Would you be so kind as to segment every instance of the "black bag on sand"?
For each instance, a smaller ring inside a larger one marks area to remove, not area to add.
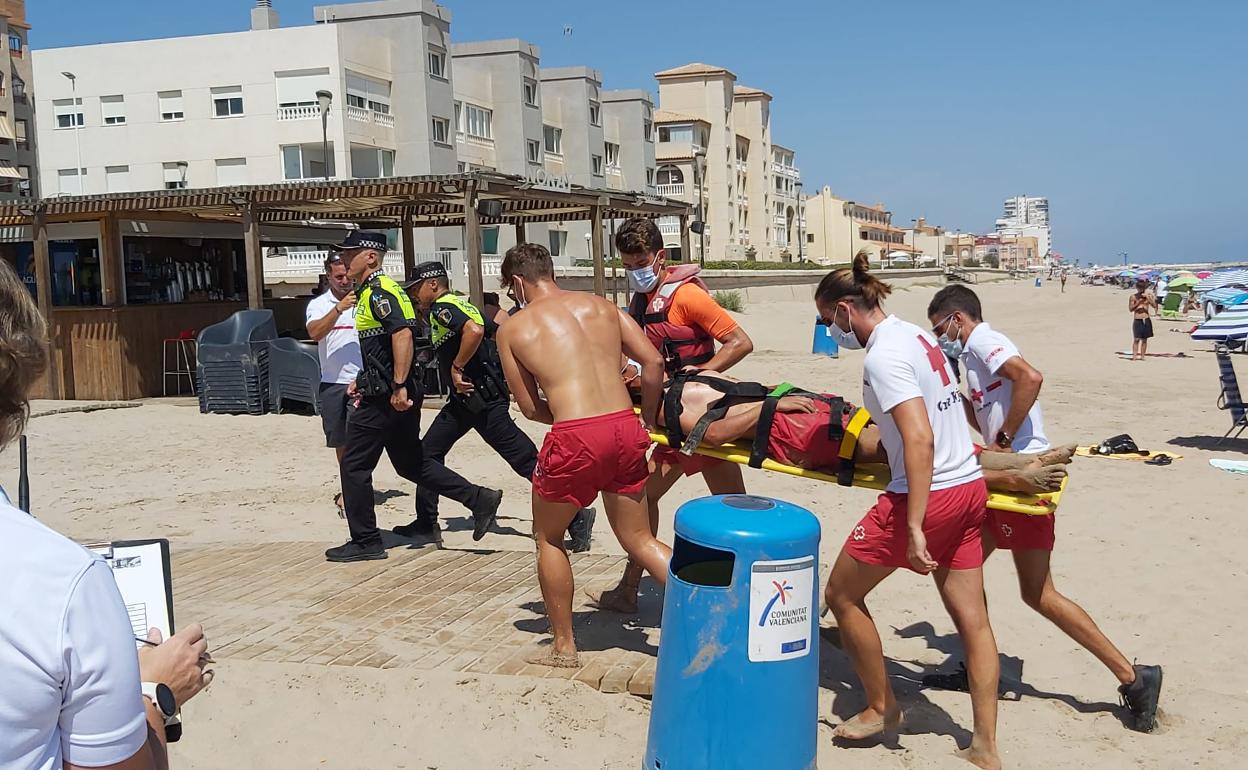
[[[1119,434],[1105,440],[1096,446],[1092,447],[1093,454],[1105,455],[1122,454],[1135,454],[1144,455],[1148,452],[1139,449],[1133,438],[1128,434]]]

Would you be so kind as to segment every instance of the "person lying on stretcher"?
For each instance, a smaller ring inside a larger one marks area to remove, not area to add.
[[[705,370],[677,373],[666,385],[658,422],[667,432],[670,445],[690,451],[699,443],[718,447],[738,441],[756,442],[751,464],[757,466],[764,457],[792,466],[835,474],[852,470],[852,463],[887,463],[877,426],[871,422],[854,421],[855,406],[835,396],[805,391],[788,386],[770,387],[742,381],[717,372]],[[981,453],[980,459],[989,488],[997,491],[1034,494],[1059,490],[1074,447],[1061,447],[1036,455]],[[840,455],[845,435],[855,436],[849,464]],[[763,447],[756,445],[760,424],[771,422]],[[679,411],[679,430],[668,427],[669,411]]]

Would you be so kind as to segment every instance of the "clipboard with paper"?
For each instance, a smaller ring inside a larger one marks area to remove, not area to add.
[[[109,565],[122,597],[136,638],[145,639],[150,628],[158,628],[166,640],[175,632],[169,544],[168,539],[147,539],[86,544],[87,548],[103,557]]]

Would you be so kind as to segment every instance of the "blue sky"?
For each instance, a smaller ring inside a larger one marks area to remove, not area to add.
[[[807,192],[826,184],[836,193],[864,202],[885,201],[901,226],[917,215],[952,229],[990,230],[1005,197],[1016,194],[1049,196],[1057,251],[1086,262],[1112,262],[1125,250],[1133,261],[1248,258],[1248,227],[1238,221],[1248,203],[1248,44],[1248,1],[1200,0],[1184,4],[1154,0],[1033,0],[1029,5],[969,0],[808,0],[758,3],[733,0],[693,3],[645,0],[611,3],[577,0],[447,0],[455,40],[520,37],[540,45],[545,66],[585,64],[601,70],[606,88],[643,87],[657,92],[653,72],[694,60],[726,66],[744,83],[773,93],[773,140],[796,149]],[[35,48],[246,29],[252,0],[34,0],[28,3]],[[285,24],[311,23],[313,1],[274,0]]]

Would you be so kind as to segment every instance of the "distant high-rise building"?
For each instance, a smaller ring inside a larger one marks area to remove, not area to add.
[[[25,0],[0,0],[0,26],[8,40],[9,55],[0,68],[0,199],[37,196],[37,174],[33,171],[36,161],[34,138],[32,82],[33,76],[28,39],[30,28],[25,16]]]
[[[1018,238],[1035,237],[1037,245],[1037,257],[1047,259],[1051,249],[1052,237],[1048,197],[1017,196],[1004,200],[1003,217],[997,220],[995,229],[998,235]]]

